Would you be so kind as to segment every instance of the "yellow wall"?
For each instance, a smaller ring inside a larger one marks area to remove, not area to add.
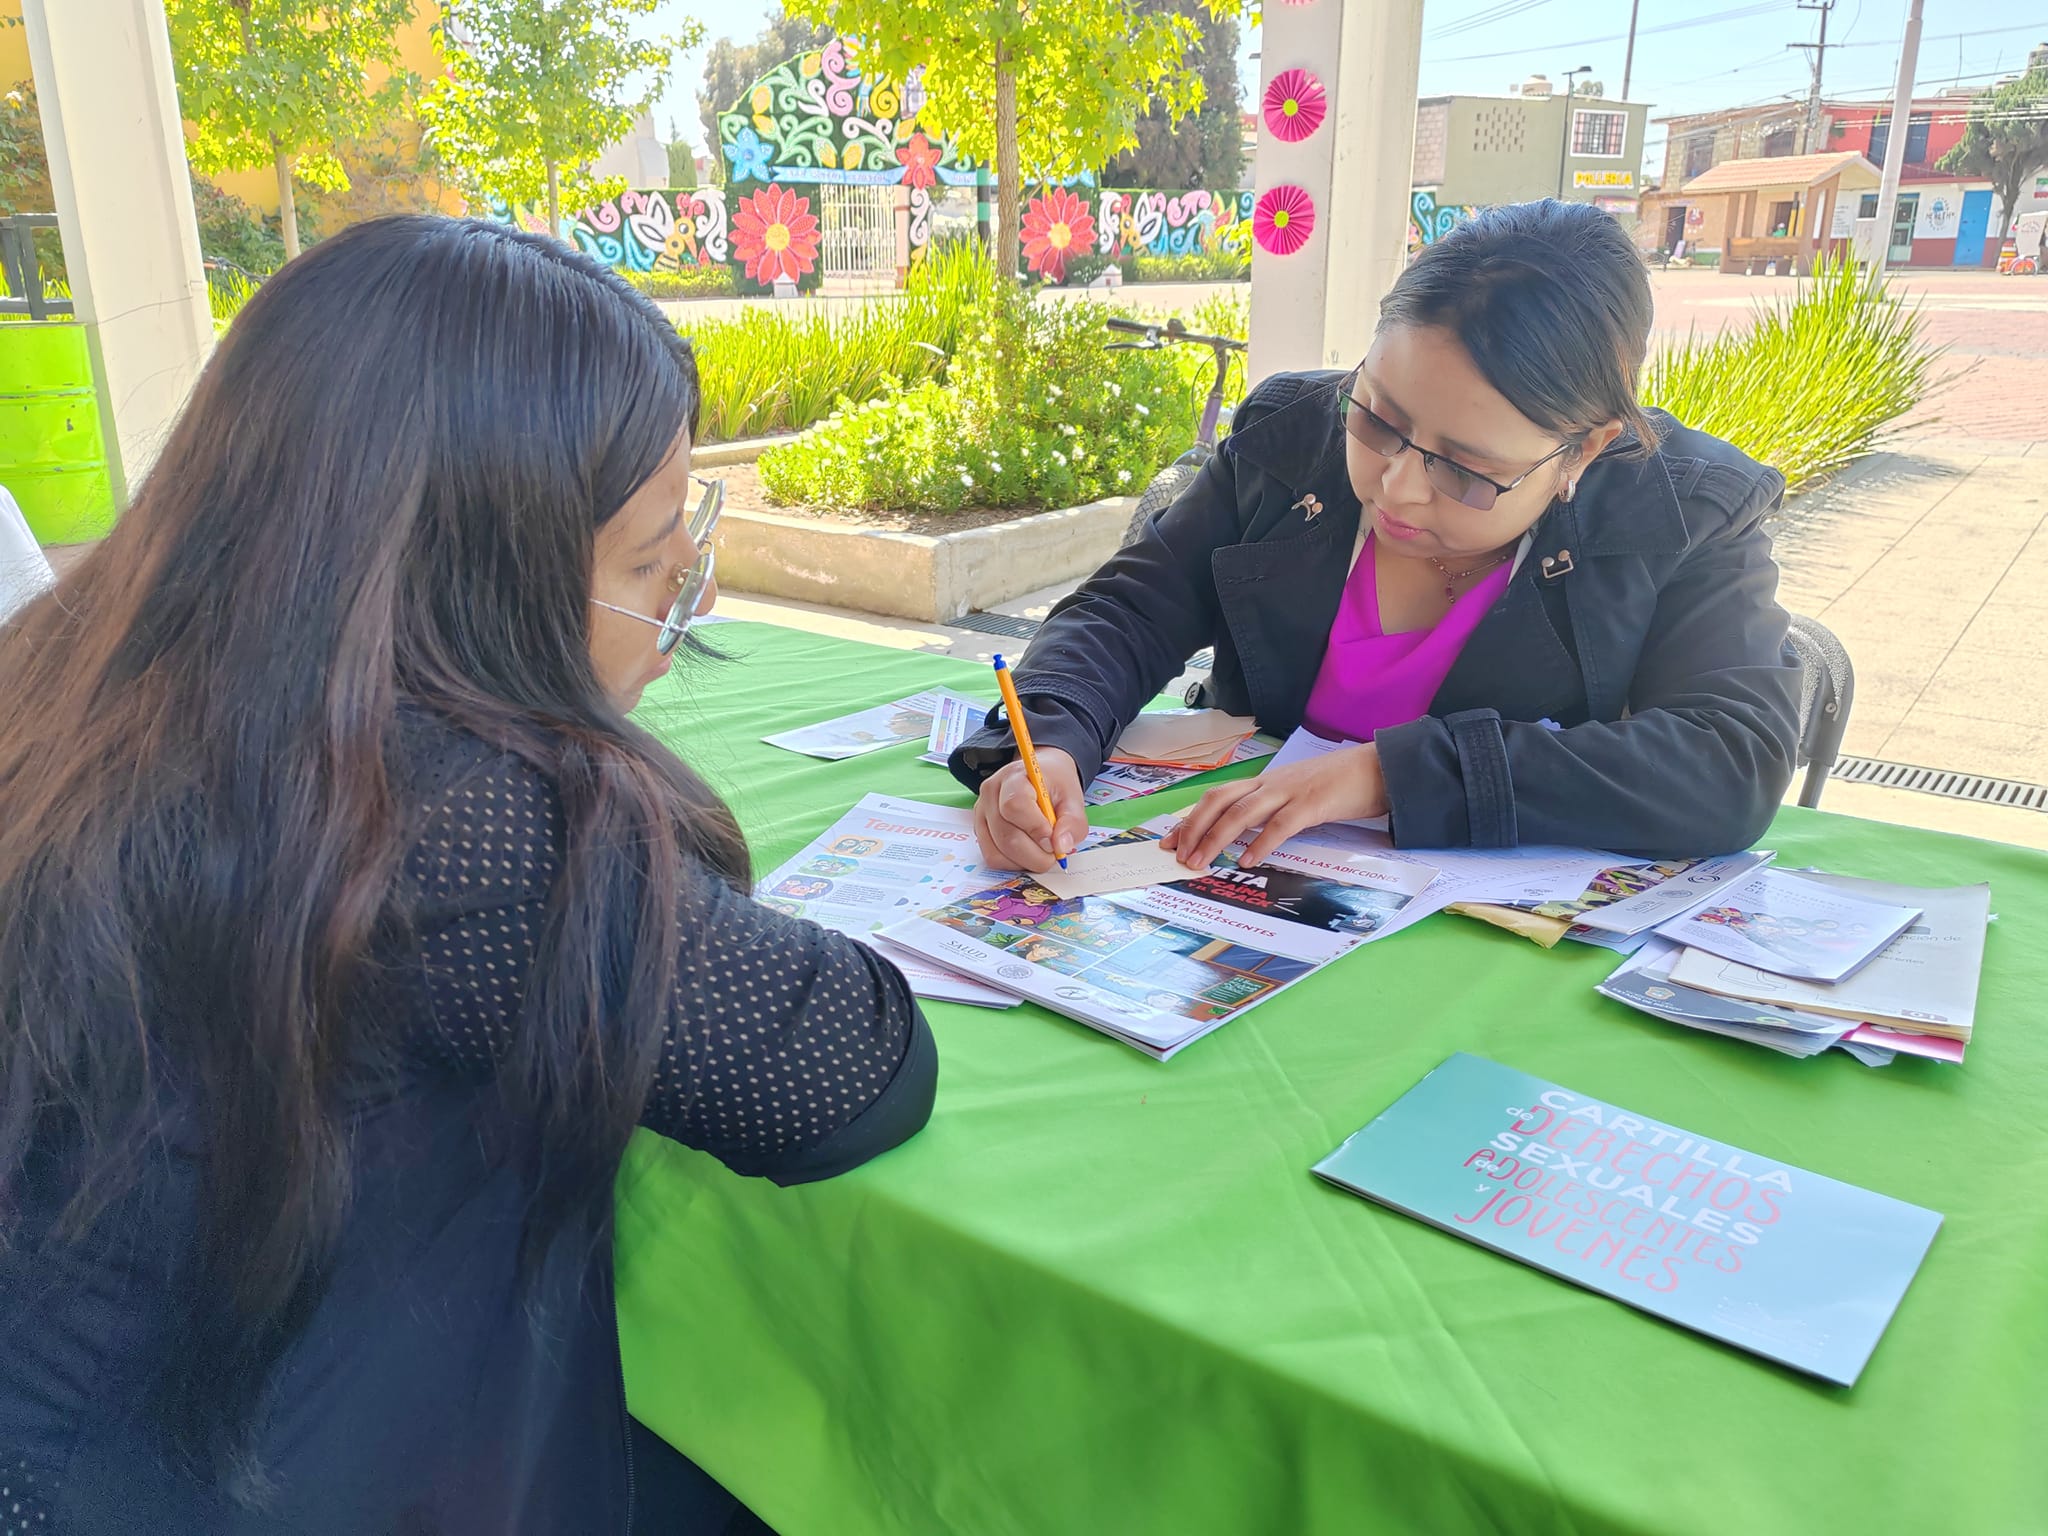
[[[440,14],[439,0],[416,0],[413,19],[400,31],[397,41],[401,64],[425,81],[442,73],[442,64],[433,42],[432,29]],[[278,193],[274,171],[267,167],[249,171],[224,173],[211,178],[214,184],[270,216],[278,210]],[[25,27],[0,24],[0,93],[31,75]],[[416,144],[420,133],[416,124],[403,120],[392,123],[393,137],[407,147]],[[443,211],[460,214],[465,208],[459,195],[448,189],[436,200]],[[0,23],[20,19],[21,0],[0,0]],[[379,68],[370,74],[373,87],[387,78],[386,72]]]

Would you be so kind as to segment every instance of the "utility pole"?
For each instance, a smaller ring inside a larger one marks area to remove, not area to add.
[[[1624,102],[1628,100],[1632,74],[1633,52],[1635,46],[1640,0],[1631,0],[1631,9],[1620,98]]]
[[[1801,154],[1821,152],[1815,141],[1819,134],[1822,84],[1825,53],[1830,45],[1827,41],[1827,27],[1834,0],[1820,0],[1818,4],[1801,0],[1797,9],[1818,12],[1820,16],[1818,42],[1787,44],[1788,50],[1812,50],[1811,69],[1812,75],[1801,147]]]
[[[1901,46],[1887,145],[1875,217],[1867,236],[1859,222],[1859,255],[1870,264],[1874,280],[1883,273],[1888,259],[1891,231],[1903,167],[1922,26],[1923,0],[1909,0],[1906,24]]]

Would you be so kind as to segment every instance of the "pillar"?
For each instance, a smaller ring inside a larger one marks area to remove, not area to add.
[[[1255,181],[1261,198],[1277,186],[1301,187],[1314,207],[1314,231],[1300,249],[1282,256],[1253,245],[1249,376],[1254,382],[1277,371],[1351,366],[1370,345],[1379,300],[1405,265],[1423,6],[1422,0],[1311,0],[1306,4],[1268,5],[1261,26],[1261,92],[1251,106],[1259,118]],[[1266,128],[1262,104],[1267,85],[1292,68],[1308,71],[1326,92],[1328,116],[1312,134],[1291,144]]]
[[[117,504],[125,505],[186,398],[212,343],[213,331],[193,208],[162,0],[24,0],[24,15],[64,250],[78,318],[87,327],[96,384],[113,430],[108,450]]]

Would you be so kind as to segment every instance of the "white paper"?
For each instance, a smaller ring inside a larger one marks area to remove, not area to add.
[[[1681,980],[1709,991],[1866,1020],[1896,1021],[1903,1028],[1967,1039],[1973,1024],[1989,912],[1990,888],[1984,884],[1951,888],[1918,888],[1802,872],[1798,879],[1827,887],[1841,895],[1922,910],[1921,917],[1850,977],[1832,984],[1800,980],[1703,953],[1687,957]]]
[[[1809,878],[1766,869],[1739,885],[1718,893],[1705,907],[1658,927],[1660,935],[1770,973],[1822,981],[1836,981],[1860,968],[1920,915],[1920,907],[1871,901],[1844,895]]]
[[[923,760],[944,766],[959,745],[980,729],[992,705],[945,689],[934,690],[935,708]]]
[[[939,698],[936,691],[928,691],[884,705],[762,738],[765,743],[825,760],[841,760],[928,737]]]
[[[1754,1003],[1735,1002],[1673,981],[1671,968],[1682,951],[1673,941],[1649,935],[1638,950],[1596,987],[1601,994],[1636,1010],[1685,1027],[1745,1040],[1796,1057],[1811,1057],[1839,1043],[1854,1026],[1847,1021]]]
[[[14,499],[0,486],[0,621],[56,583],[55,575]]]
[[[1210,770],[1106,763],[1084,793],[1085,804],[1093,806],[1158,792]],[[1239,744],[1232,756],[1232,765],[1274,754],[1277,745],[1269,738],[1254,735]]]
[[[1005,876],[979,864],[971,811],[870,793],[805,848],[756,884],[755,899],[788,915],[803,917],[865,943],[886,925]],[[934,965],[927,957],[909,958],[888,951],[919,996],[991,1006],[1012,1006],[1014,996]]]
[[[1065,901],[1197,877],[1202,871],[1183,866],[1175,853],[1162,847],[1156,840],[1137,842],[1114,842],[1077,851],[1068,857],[1066,869],[1055,867],[1036,876],[1038,883]]]
[[[1303,761],[1309,760],[1360,744],[1346,740],[1332,740],[1321,737],[1303,727],[1297,727],[1282,746],[1264,771],[1269,771]]]
[[[1643,933],[1666,921],[1681,918],[1715,898],[1718,893],[1767,866],[1776,854],[1765,849],[1670,864],[1628,864],[1625,860],[1601,872],[1619,879],[1644,879],[1654,872],[1659,877],[1644,889],[1615,901],[1590,907],[1572,916],[1574,926],[1623,937]]]

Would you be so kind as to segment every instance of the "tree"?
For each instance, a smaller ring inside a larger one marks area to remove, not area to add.
[[[1200,29],[1198,52],[1203,93],[1201,107],[1193,119],[1173,123],[1157,104],[1135,123],[1137,147],[1116,158],[1104,171],[1105,182],[1113,186],[1171,189],[1198,187],[1235,188],[1241,178],[1244,159],[1240,93],[1236,63],[1240,29],[1235,15],[1211,15],[1195,0],[1138,0],[1141,13],[1174,12],[1191,17]]]
[[[421,105],[433,149],[472,200],[529,205],[545,197],[550,229],[559,229],[564,205],[586,207],[623,190],[623,178],[597,178],[588,165],[610,145],[625,137],[651,102],[674,53],[695,45],[703,29],[689,21],[678,32],[645,39],[634,37],[634,19],[654,13],[660,0],[446,0],[435,32],[447,66]]]
[[[2004,212],[2001,240],[2010,235],[2028,178],[2048,165],[2048,67],[2037,67],[2020,77],[1978,95],[1972,102],[1963,138],[1940,161],[1941,170],[1990,180]]]
[[[697,186],[695,159],[691,145],[679,139],[673,139],[665,145],[668,167],[668,188],[680,190],[691,190]]]
[[[753,44],[737,46],[728,38],[721,38],[709,49],[704,66],[704,86],[696,93],[700,116],[705,130],[707,151],[715,166],[720,163],[718,114],[733,110],[743,92],[748,91],[761,76],[787,60],[824,46],[832,37],[831,29],[779,12]]]
[[[54,195],[41,127],[35,84],[32,79],[23,81],[0,98],[0,216],[22,213],[48,213],[54,210]]]
[[[1027,168],[1034,180],[1053,180],[1096,169],[1137,144],[1136,123],[1156,101],[1168,125],[1199,109],[1205,88],[1188,55],[1202,40],[1194,20],[1170,11],[1147,12],[1138,0],[785,0],[796,14],[831,24],[842,37],[857,40],[856,57],[900,79],[921,65],[927,98],[918,119],[929,128],[955,136],[965,154],[995,163],[997,183],[996,258],[1000,272],[1015,272],[1019,260],[1021,187]],[[1211,15],[1238,13],[1241,0],[1206,0]]]
[[[293,175],[316,187],[344,191],[349,183],[337,151],[343,142],[378,130],[399,105],[410,82],[396,57],[396,32],[413,15],[413,0],[164,0],[181,107],[196,129],[187,150],[193,166],[207,175],[272,166],[276,175],[286,259],[300,249]],[[386,71],[385,84],[372,89],[367,79],[374,66]]]

